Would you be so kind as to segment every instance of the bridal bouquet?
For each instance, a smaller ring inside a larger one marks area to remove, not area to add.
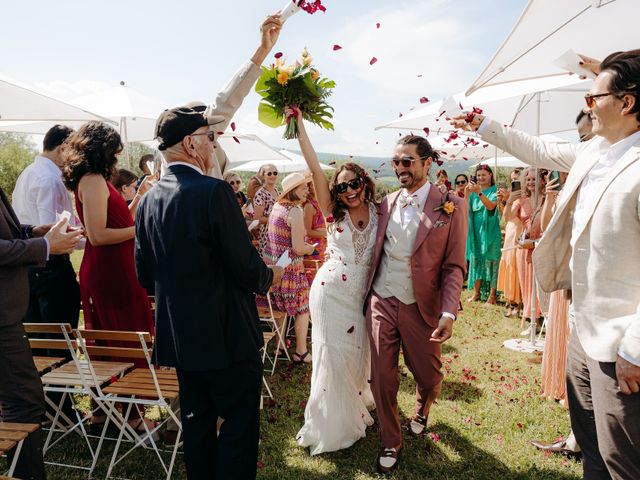
[[[290,139],[297,138],[297,113],[301,112],[303,118],[309,122],[329,130],[335,129],[331,121],[333,117],[333,108],[326,103],[326,99],[330,96],[335,85],[334,81],[321,77],[320,73],[312,64],[312,58],[304,48],[301,60],[292,65],[285,66],[281,54],[276,54],[276,62],[269,67],[262,67],[262,74],[258,80],[255,89],[262,98],[258,108],[258,117],[261,122],[268,126],[275,128],[286,125],[283,139]],[[294,113],[286,115],[285,111],[288,106]]]

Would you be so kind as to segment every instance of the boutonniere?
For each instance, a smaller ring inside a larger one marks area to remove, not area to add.
[[[453,214],[456,209],[456,205],[453,201],[449,200],[449,196],[448,192],[441,204],[441,205],[434,209],[435,213],[439,211],[449,216]]]

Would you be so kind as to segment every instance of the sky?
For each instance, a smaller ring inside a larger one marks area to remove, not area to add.
[[[218,91],[253,53],[260,42],[259,27],[265,16],[282,8],[287,0],[187,0],[180,2],[165,0],[59,0],[55,2],[40,0],[23,0],[3,3],[4,22],[1,73],[67,100],[117,85],[120,81],[169,107],[197,99],[211,103]],[[273,53],[282,52],[291,64],[306,46],[322,74],[336,81],[335,92],[328,102],[335,108],[333,133],[311,127],[310,136],[317,151],[358,156],[388,156],[398,135],[398,130],[373,130],[379,126],[418,106],[421,96],[435,100],[467,89],[506,38],[527,3],[521,0],[322,0],[328,11],[309,15],[303,12],[287,20]],[[271,129],[257,121],[258,95],[252,91],[234,118],[238,129],[258,135],[273,146],[297,149],[297,141],[282,140],[283,129]],[[342,46],[342,50],[332,51],[334,43]],[[379,61],[373,65],[368,64],[374,55]]]

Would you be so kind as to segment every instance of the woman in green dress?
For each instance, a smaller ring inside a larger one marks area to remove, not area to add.
[[[469,228],[467,242],[466,255],[469,265],[468,286],[475,291],[469,302],[477,301],[483,298],[487,298],[487,304],[496,304],[496,291],[502,240],[500,226],[500,216],[497,207],[497,190],[493,171],[489,166],[481,164],[477,166],[475,175],[467,187],[467,196],[469,203]]]

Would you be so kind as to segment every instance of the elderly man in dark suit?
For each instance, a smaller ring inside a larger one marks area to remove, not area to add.
[[[42,386],[22,323],[29,303],[28,267],[44,265],[50,255],[69,254],[80,241],[80,233],[76,230],[67,231],[67,221],[63,220],[53,226],[49,225],[37,227],[21,225],[4,192],[0,188],[0,292],[0,386],[0,400],[4,422],[41,423],[45,409],[45,404]],[[42,449],[43,443],[42,433],[39,429],[26,440],[16,467],[15,474],[19,479],[45,479],[45,475]]]
[[[176,367],[179,383],[186,469],[189,479],[255,479],[259,436],[259,408],[263,368],[259,351],[263,345],[254,293],[266,294],[272,283],[281,281],[282,267],[267,267],[253,247],[235,194],[228,183],[206,175],[217,163],[215,148],[215,131],[209,127],[214,121],[195,103],[162,112],[156,126],[156,135],[168,166],[168,172],[141,201],[136,214],[136,267],[140,283],[156,296],[156,335],[154,357],[159,365]],[[262,24],[262,42],[251,62],[255,68],[262,63],[277,40],[281,26],[278,16],[271,16]],[[216,426],[218,416],[225,419],[218,436]]]

